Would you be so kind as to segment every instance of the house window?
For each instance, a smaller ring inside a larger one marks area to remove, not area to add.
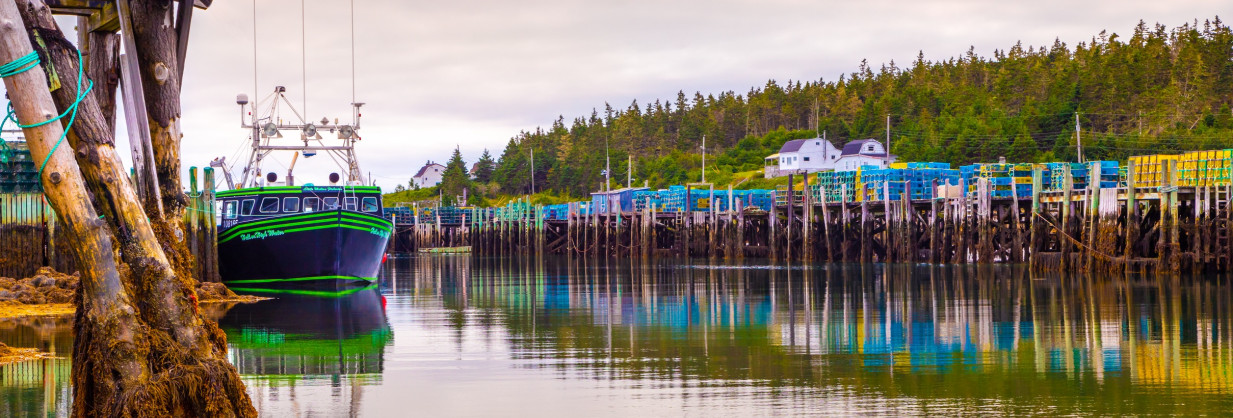
[[[836,158],[833,154],[831,157],[832,161],[833,160]]]
[[[237,201],[228,201],[224,203],[223,209],[224,219],[234,219],[238,216],[237,209]]]
[[[247,199],[242,201],[241,208],[241,215],[246,216],[252,215],[253,210],[255,206],[256,202],[254,199]]]
[[[317,206],[320,198],[314,197],[309,197],[304,199],[304,203],[303,210],[305,212],[313,212],[317,210]]]
[[[262,199],[260,210],[261,213],[277,213],[279,209],[279,198],[273,197],[267,197]]]
[[[816,145],[820,145],[820,141],[816,141],[815,144]]]
[[[871,152],[874,151],[874,147],[873,145],[869,145],[866,150]]]
[[[810,157],[803,157],[803,160],[806,161],[810,161]]]
[[[289,212],[293,213],[299,211],[299,207],[300,199],[297,197],[288,197],[284,198],[283,205],[283,212]]]

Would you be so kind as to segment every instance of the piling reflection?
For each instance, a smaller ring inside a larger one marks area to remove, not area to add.
[[[381,384],[385,348],[392,343],[392,333],[386,319],[382,297],[375,288],[337,297],[298,296],[289,295],[253,304],[239,304],[227,310],[218,323],[227,335],[230,360],[241,374],[258,409],[263,415],[348,414],[354,412],[362,401],[364,387]]]
[[[403,289],[420,294],[437,291],[445,307],[459,313],[473,309],[499,312],[500,319],[488,322],[505,328],[513,360],[530,360],[526,367],[555,369],[578,378],[634,382],[647,379],[724,386],[753,386],[839,390],[861,399],[898,399],[901,407],[957,408],[956,411],[1163,413],[1222,412],[1231,404],[1227,397],[1233,384],[1233,317],[1228,310],[1233,297],[1228,279],[1124,276],[1031,277],[1026,270],[1006,266],[792,265],[700,263],[683,265],[670,262],[642,264],[635,261],[478,259],[473,263],[417,259],[416,274],[394,273]],[[460,339],[466,327],[498,326],[458,321]],[[449,274],[424,274],[445,267]]]
[[[71,401],[69,386],[71,365],[70,360],[72,345],[71,322],[70,317],[27,317],[0,320],[0,341],[12,347],[27,348],[37,348],[57,357],[19,362],[0,366],[0,416],[12,417],[29,415],[56,416],[58,411],[67,411]]]

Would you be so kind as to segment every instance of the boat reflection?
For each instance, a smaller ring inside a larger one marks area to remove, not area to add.
[[[219,320],[219,325],[227,335],[230,360],[241,374],[261,414],[302,415],[308,411],[344,413],[355,408],[360,402],[363,386],[380,385],[385,361],[385,348],[392,344],[393,337],[385,314],[383,296],[374,288],[343,295],[330,297],[298,295],[284,295],[274,299],[251,304],[239,304],[229,309]]]

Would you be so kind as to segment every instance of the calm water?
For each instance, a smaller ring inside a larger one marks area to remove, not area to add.
[[[1186,414],[1224,415],[1233,407],[1233,289],[1226,278],[1035,277],[1020,269],[865,265],[819,266],[665,262],[648,265],[629,262],[487,259],[462,255],[390,259],[381,288],[338,298],[286,298],[214,311],[229,338],[231,358],[243,374],[257,408],[268,416],[500,416],[765,415]],[[60,359],[0,367],[0,415],[39,415],[67,408],[68,361]],[[68,354],[72,336],[63,320],[0,321],[0,342]]]

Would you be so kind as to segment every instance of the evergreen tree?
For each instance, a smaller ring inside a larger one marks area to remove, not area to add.
[[[491,156],[488,150],[485,149],[475,165],[475,171],[474,180],[479,183],[486,184],[493,180],[492,178],[496,167],[496,163]]]
[[[444,171],[440,187],[441,195],[446,202],[450,202],[464,194],[464,190],[471,188],[471,182],[467,172],[466,165],[461,156],[460,150],[456,148]],[[465,205],[466,202],[456,202],[460,205]]]

